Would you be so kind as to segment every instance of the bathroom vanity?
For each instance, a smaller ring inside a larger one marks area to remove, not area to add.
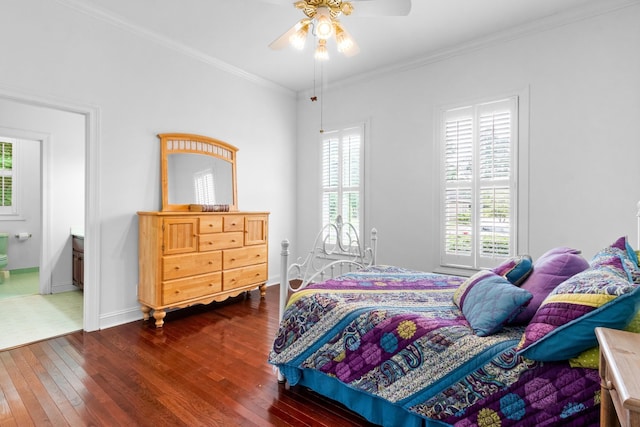
[[[84,288],[84,233],[72,231],[72,284],[82,289]]]

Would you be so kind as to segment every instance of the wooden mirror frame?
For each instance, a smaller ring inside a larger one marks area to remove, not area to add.
[[[162,211],[190,211],[190,204],[169,204],[168,184],[169,180],[168,171],[168,155],[183,153],[192,154],[197,154],[209,156],[228,162],[231,166],[232,194],[233,201],[229,206],[229,211],[238,211],[236,168],[236,158],[238,149],[234,146],[225,142],[208,137],[199,135],[183,133],[158,134],[161,144],[161,161]]]

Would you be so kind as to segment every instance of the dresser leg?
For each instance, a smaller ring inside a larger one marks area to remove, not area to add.
[[[266,283],[263,284],[259,286],[259,287],[261,298],[265,298],[266,297],[266,293],[267,287]]]
[[[150,317],[150,314],[151,308],[147,306],[143,305],[140,308],[143,314],[143,319],[144,321],[148,321]]]
[[[164,319],[167,313],[163,310],[155,310],[153,314],[153,316],[156,320],[155,324],[156,328],[158,328],[162,327],[164,323]]]

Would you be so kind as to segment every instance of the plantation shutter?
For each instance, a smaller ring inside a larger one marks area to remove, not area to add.
[[[214,174],[212,169],[207,169],[205,170],[196,172],[194,175],[194,187],[195,199],[198,204],[213,205],[217,203],[216,198]]]
[[[14,197],[14,170],[13,166],[14,160],[14,141],[7,138],[4,138],[0,144],[0,213],[13,213]]]
[[[445,183],[444,218],[444,249],[448,262],[454,264],[469,264],[472,254],[472,238],[473,230],[472,219],[473,191],[472,187],[473,165],[473,108],[465,108],[449,112],[446,119],[444,140],[445,144],[444,157]]]
[[[342,216],[343,222],[350,222],[360,233],[362,224],[362,183],[363,169],[362,165],[363,155],[363,126],[358,126],[336,131],[324,132],[322,138],[322,226],[334,223],[338,215]]]
[[[443,115],[443,194],[441,223],[442,235],[441,263],[445,265],[475,268],[493,266],[499,261],[515,254],[515,213],[517,184],[516,180],[517,128],[517,97],[445,111]]]

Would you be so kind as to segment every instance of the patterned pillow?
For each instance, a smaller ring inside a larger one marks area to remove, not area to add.
[[[640,267],[638,264],[637,254],[629,244],[626,235],[618,239],[611,245],[596,253],[590,264],[593,266],[601,266],[609,268],[613,271],[625,276],[635,283],[640,283]]]
[[[528,291],[533,295],[532,299],[528,305],[511,323],[516,324],[528,324],[535,314],[537,310],[547,296],[562,282],[576,274],[587,269],[589,265],[588,261],[582,257],[581,251],[566,247],[558,247],[548,251],[538,258],[533,265],[533,270],[527,279],[520,287]]]
[[[465,281],[456,291],[453,296],[454,302],[461,310],[463,314],[473,329],[475,334],[479,336],[488,336],[501,330],[503,325],[521,310],[531,299],[530,293],[513,285],[505,278],[489,270],[484,270],[477,273]]]
[[[532,258],[528,255],[516,256],[505,261],[498,266],[491,270],[498,275],[505,277],[508,281],[517,286],[522,284],[532,271],[533,267]]]
[[[640,268],[638,265],[638,255],[629,244],[626,235],[618,239],[609,247],[605,248],[596,254],[590,263],[592,267],[599,268],[606,268],[614,273],[628,278],[636,284],[640,284]],[[570,359],[569,362],[572,367],[578,367],[595,369],[599,369],[599,347],[597,346],[586,350],[576,357]],[[628,325],[623,329],[631,332],[640,333],[640,312],[638,312]]]
[[[577,356],[583,351],[598,344],[593,330],[599,326],[620,329],[626,327],[640,308],[640,287],[607,268],[594,267],[580,273],[560,284],[544,301],[527,327],[518,348],[520,354],[532,360],[545,361],[565,360]]]
[[[575,368],[577,367],[595,369],[599,369],[599,355],[600,351],[599,346],[596,346],[584,351],[576,357],[569,360],[570,366]],[[623,330],[640,334],[640,313],[639,311],[629,324]]]

